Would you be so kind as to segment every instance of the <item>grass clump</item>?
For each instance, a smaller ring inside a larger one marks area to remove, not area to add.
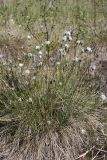
[[[105,151],[104,145],[105,139],[104,128],[102,124],[102,116],[104,111],[101,107],[106,105],[107,96],[99,92],[100,88],[99,73],[97,74],[99,67],[99,59],[97,59],[100,53],[98,53],[97,45],[101,49],[99,43],[105,42],[106,26],[104,32],[102,35],[102,30],[106,25],[103,23],[105,20],[103,13],[98,16],[97,12],[98,8],[102,8],[103,6],[97,8],[92,12],[93,8],[93,2],[86,2],[69,0],[65,1],[43,1],[25,0],[27,1],[17,1],[13,3],[5,3],[0,12],[1,29],[0,34],[0,106],[0,159],[9,160],[74,160],[82,158],[86,160],[92,159],[96,159],[102,155]],[[103,100],[101,105],[100,97]],[[102,22],[102,29],[101,27],[100,22]]]
[[[52,67],[46,64],[38,68],[38,72],[35,73],[35,77],[30,75],[34,73],[30,73],[24,76],[22,71],[18,77],[17,76],[17,69],[15,71],[12,65],[10,71],[7,72],[8,67],[4,66],[3,71],[1,76],[2,88],[0,95],[0,103],[1,109],[0,122],[2,126],[1,129],[2,140],[5,139],[1,144],[4,143],[5,149],[3,149],[10,154],[5,159],[13,159],[17,157],[16,159],[35,159],[40,159],[38,160],[47,159],[74,159],[79,156],[80,153],[83,152],[82,148],[88,149],[90,146],[94,145],[95,141],[99,137],[102,126],[97,119],[95,114],[100,106],[100,103],[98,97],[98,89],[99,83],[94,79],[92,80],[88,73],[88,63],[82,63],[68,62],[64,59],[54,67]],[[16,84],[14,79],[17,78]],[[6,151],[6,149],[7,148],[10,150]],[[17,154],[15,153],[17,150]]]

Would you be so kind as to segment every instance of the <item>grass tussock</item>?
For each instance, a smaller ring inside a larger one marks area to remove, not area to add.
[[[79,156],[84,150],[89,148],[97,143],[97,140],[100,135],[102,130],[102,126],[97,117],[96,114],[100,105],[98,90],[99,84],[98,80],[92,78],[88,73],[88,63],[82,63],[68,62],[64,59],[57,66],[53,68],[48,65],[44,66],[38,68],[38,72],[34,73],[32,72],[30,75],[24,75],[24,73],[22,69],[19,76],[17,77],[18,68],[15,70],[13,65],[9,71],[6,70],[10,69],[3,65],[1,79],[2,85],[2,89],[0,93],[0,97],[1,115],[0,122],[2,126],[1,129],[1,143],[2,153],[6,158],[4,159],[21,159],[25,160],[30,159],[40,160],[47,159],[61,159],[59,160],[65,159],[72,160]],[[33,77],[35,73],[35,78],[31,78]]]
[[[105,59],[107,50],[106,43],[106,5],[105,0],[102,3],[95,0],[86,2],[70,0],[54,1],[46,0],[36,1],[32,0],[20,1],[10,1],[5,0],[0,7],[0,159],[5,160],[99,160],[106,160],[107,145],[106,142],[106,114],[107,96],[105,91],[106,85],[105,78],[106,60],[103,65],[102,59]],[[104,84],[102,81],[102,76],[104,79]]]

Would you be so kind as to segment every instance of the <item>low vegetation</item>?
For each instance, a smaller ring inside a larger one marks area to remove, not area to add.
[[[83,2],[89,6],[86,13],[86,5],[82,9],[82,4],[78,0],[73,3],[73,1],[67,0],[67,2],[63,1],[39,0],[41,1],[27,0],[23,1],[9,2],[2,3],[0,10],[1,31],[0,32],[0,158],[4,160],[86,160],[102,160],[106,159],[107,146],[106,141],[106,105],[107,99],[106,94],[102,88],[106,87],[102,81],[103,74],[101,68],[103,59],[106,46],[106,29],[100,27],[99,22],[102,22],[102,26],[106,26],[105,21],[106,16],[105,9],[100,14],[96,12],[102,8],[104,3],[93,1],[93,3],[85,1]],[[93,4],[94,6],[94,12],[90,13],[91,6]]]

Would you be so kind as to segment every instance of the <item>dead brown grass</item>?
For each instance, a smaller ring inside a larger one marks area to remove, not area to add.
[[[101,131],[103,126],[102,126],[100,122],[92,116],[85,115],[84,119],[81,118],[80,121],[72,120],[71,121],[70,125],[59,130],[51,130],[46,134],[40,137],[39,136],[33,137],[29,129],[28,133],[23,141],[19,141],[19,139],[17,139],[17,135],[14,133],[6,131],[6,129],[1,133],[0,144],[0,152],[1,150],[0,156],[5,160],[74,160],[78,159],[79,155],[83,153],[87,150],[96,145],[100,145],[99,140],[101,135],[102,135]],[[84,159],[87,160],[87,154]],[[103,145],[104,141],[102,141]]]

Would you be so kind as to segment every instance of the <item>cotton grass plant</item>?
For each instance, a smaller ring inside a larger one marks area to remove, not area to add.
[[[38,72],[33,73],[32,69],[26,77],[24,74],[23,69],[17,78],[18,69],[14,69],[13,65],[10,66],[10,71],[7,66],[1,65],[1,76],[0,80],[2,84],[0,94],[0,122],[2,126],[0,130],[1,134],[1,144],[2,154],[6,160],[10,160],[14,159],[21,160],[30,160],[57,159],[72,160],[77,158],[80,153],[96,144],[99,137],[101,133],[102,126],[98,119],[96,115],[97,111],[100,106],[100,102],[98,96],[98,92],[99,82],[95,79],[91,79],[91,77],[88,73],[89,64],[86,62],[79,63],[72,61],[68,61],[64,58],[58,63],[53,67],[48,63],[47,63],[36,69]]]
[[[93,156],[93,150],[95,146],[99,146],[103,149],[105,139],[102,140],[100,145],[100,139],[104,136],[103,127],[100,117],[98,113],[101,107],[99,88],[100,84],[99,79],[90,75],[90,60],[93,55],[93,49],[84,44],[83,38],[81,41],[81,34],[76,33],[69,29],[66,30],[62,38],[58,38],[60,27],[61,29],[61,35],[64,28],[68,25],[65,20],[61,19],[62,24],[59,24],[59,30],[53,25],[59,21],[60,14],[66,9],[62,9],[63,3],[59,9],[59,14],[56,16],[57,11],[49,9],[49,15],[47,12],[42,13],[41,18],[43,30],[39,28],[39,32],[35,31],[33,26],[38,17],[39,7],[36,14],[31,14],[35,8],[35,4],[31,11],[30,5],[31,1],[25,1],[24,7],[20,13],[21,4],[18,4],[19,10],[17,8],[13,8],[14,16],[10,17],[10,21],[6,23],[6,27],[11,26],[8,28],[9,34],[5,31],[0,41],[0,136],[0,158],[7,160],[74,160],[84,158],[87,160]],[[56,4],[60,4],[59,0]],[[57,9],[57,5],[55,5],[55,9]],[[19,35],[18,31],[22,31]],[[27,15],[28,12],[32,15]],[[15,10],[17,10],[17,15],[15,11]],[[21,16],[22,12],[24,16]],[[37,2],[42,3],[43,1]],[[27,7],[25,7],[27,2]],[[18,22],[20,26],[18,27]],[[64,19],[66,19],[65,15]]]

